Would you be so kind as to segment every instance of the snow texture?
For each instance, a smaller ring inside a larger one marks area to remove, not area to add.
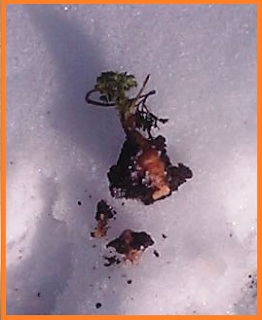
[[[113,5],[20,5],[8,4],[7,9],[7,243],[7,314],[72,314],[153,315],[200,314],[256,314],[256,270],[257,258],[256,235],[257,195],[256,76],[257,56],[256,5],[173,5],[169,4]],[[147,89],[157,89],[157,95],[150,99],[151,110],[162,117],[171,119],[160,131],[167,139],[168,153],[173,163],[183,162],[192,169],[195,176],[169,198],[147,207],[136,201],[122,201],[110,197],[106,174],[110,166],[116,162],[124,140],[124,135],[115,110],[89,106],[84,101],[85,93],[93,87],[97,75],[106,70],[127,71],[136,75],[140,84],[148,73],[152,75]],[[103,266],[106,242],[118,236],[126,228],[150,233],[156,244],[146,251],[138,265],[125,264],[107,268]],[[94,229],[96,203],[103,198],[118,211],[117,220],[112,222],[107,239],[90,239],[90,232]],[[159,252],[160,258],[154,256],[153,249]]]

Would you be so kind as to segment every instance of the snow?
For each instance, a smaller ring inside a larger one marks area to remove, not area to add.
[[[7,251],[7,314],[120,314],[124,315],[171,314],[256,314],[256,286],[249,282],[256,276],[257,253],[256,240],[257,193],[256,78],[256,5],[205,5],[135,4],[57,5],[20,5],[8,4],[7,9]],[[156,89],[158,94],[149,100],[153,112],[171,120],[160,129],[167,139],[169,155],[174,163],[183,162],[193,170],[194,177],[169,198],[149,206],[137,202],[112,199],[109,193],[106,172],[116,161],[124,139],[124,135],[115,111],[86,105],[84,98],[87,91],[93,88],[96,77],[103,69],[133,72],[141,84],[147,73],[152,75],[147,89]],[[138,265],[126,264],[108,268],[102,266],[106,243],[120,234],[126,228],[149,233],[155,241],[155,246],[147,250]],[[96,204],[100,199],[104,199],[118,211],[117,219],[111,224],[107,239],[90,239],[90,232],[94,229]],[[160,258],[153,256],[153,248],[159,252]],[[98,302],[103,303],[100,309],[95,308]]]

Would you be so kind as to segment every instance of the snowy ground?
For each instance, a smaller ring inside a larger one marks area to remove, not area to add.
[[[256,314],[256,284],[252,284],[256,274],[256,5],[104,5],[7,5],[7,314]],[[111,69],[135,73],[140,83],[148,72],[152,75],[148,88],[157,90],[157,95],[150,100],[152,109],[161,116],[171,119],[161,130],[168,140],[168,152],[174,163],[183,162],[192,168],[194,177],[169,198],[146,207],[139,202],[115,200],[110,197],[106,175],[108,169],[117,159],[124,137],[115,111],[87,106],[84,100],[85,92],[92,88],[96,77],[101,71]],[[90,240],[89,233],[95,226],[94,214],[97,201],[104,198],[118,210],[117,218],[107,236],[111,240],[127,227],[136,230],[144,230],[151,234],[160,257],[156,258],[149,249],[136,267],[129,264],[109,268],[103,267],[104,240]],[[162,239],[162,233],[167,234],[167,239]],[[96,309],[97,301],[103,305]]]

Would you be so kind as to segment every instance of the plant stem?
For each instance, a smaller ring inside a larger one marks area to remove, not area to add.
[[[91,90],[86,94],[85,99],[87,103],[92,104],[97,106],[108,107],[114,107],[116,104],[114,102],[110,103],[104,103],[98,100],[94,100],[89,97],[94,93],[99,91],[98,89],[94,89],[92,90]]]

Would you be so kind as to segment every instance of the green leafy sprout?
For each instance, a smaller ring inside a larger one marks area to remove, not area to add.
[[[97,106],[108,107],[114,107],[118,110],[123,127],[125,128],[128,118],[135,115],[136,119],[136,127],[148,132],[149,136],[151,136],[150,131],[152,127],[157,127],[157,121],[164,123],[168,120],[166,119],[160,119],[150,112],[145,104],[148,97],[156,92],[153,90],[144,95],[143,92],[150,77],[150,75],[147,76],[141,88],[135,97],[129,99],[128,93],[130,90],[138,86],[135,76],[126,72],[122,73],[112,71],[102,72],[100,76],[97,77],[95,87],[86,94],[86,102]],[[92,94],[99,93],[98,99],[91,98]]]

